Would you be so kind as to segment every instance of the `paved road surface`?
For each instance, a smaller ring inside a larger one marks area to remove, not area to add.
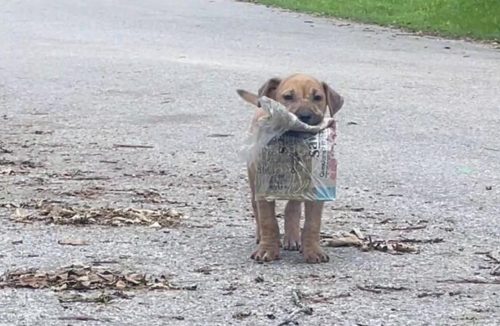
[[[108,259],[107,268],[170,275],[177,284],[198,284],[197,291],[132,291],[131,299],[121,299],[106,305],[90,303],[60,303],[54,290],[0,289],[0,325],[240,325],[278,325],[296,308],[292,302],[291,289],[299,289],[314,312],[298,319],[302,325],[492,325],[500,321],[500,285],[441,283],[445,279],[478,278],[491,281],[490,269],[496,264],[479,253],[500,249],[500,53],[494,49],[465,42],[416,37],[396,31],[313,17],[238,2],[190,0],[28,1],[3,1],[0,12],[0,145],[12,154],[0,151],[0,273],[19,268],[40,268],[46,271],[75,262],[90,264]],[[379,252],[361,252],[353,248],[327,248],[331,263],[307,266],[296,252],[285,252],[280,262],[258,265],[248,258],[255,244],[243,161],[237,156],[251,112],[234,93],[235,88],[257,89],[267,78],[299,71],[310,73],[326,81],[345,97],[345,105],[339,114],[339,200],[327,207],[324,216],[324,232],[331,234],[356,227],[378,239],[405,237],[417,239],[444,238],[444,243],[420,245],[420,254],[392,255]],[[13,210],[8,203],[23,203],[45,199],[95,207],[174,207],[190,217],[179,228],[158,230],[147,227],[81,227],[15,223],[10,220]],[[76,247],[58,245],[58,239],[84,239],[89,245]],[[362,291],[357,285],[405,287],[401,290]],[[115,148],[112,144],[147,144],[154,148]],[[139,195],[146,190],[157,190],[156,203],[146,203],[149,196]],[[423,229],[400,231],[392,229],[411,224],[427,225]],[[95,320],[79,321],[63,319],[92,316]],[[229,137],[209,137],[221,133]]]

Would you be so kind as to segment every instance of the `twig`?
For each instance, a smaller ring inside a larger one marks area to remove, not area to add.
[[[359,290],[360,288],[360,290],[374,293],[378,294],[382,293],[382,290],[378,289],[375,289],[371,287],[367,287],[357,284],[359,285],[356,285]]]
[[[487,257],[493,261],[497,264],[500,264],[500,258],[495,257],[492,252],[488,252],[487,254],[486,252],[486,257]]]
[[[493,148],[487,147],[483,147],[483,149],[487,150],[500,152],[500,149]]]
[[[401,286],[389,286],[379,285],[367,286],[363,286],[358,284],[357,287],[359,289],[365,291],[379,294],[383,292],[384,291],[403,291],[408,290],[408,288]]]
[[[63,320],[70,321],[68,320],[79,321],[110,321],[107,319],[101,319],[95,318],[88,316],[65,316],[61,317],[58,317],[59,320]]]
[[[439,280],[436,282],[441,283],[448,283],[467,284],[500,284],[500,279],[491,279],[471,278],[462,278],[460,279],[451,279]]]
[[[394,227],[390,229],[393,231],[406,231],[415,230],[424,229],[428,226],[425,224],[423,225],[408,226],[404,227]]]
[[[70,180],[81,181],[102,181],[111,179],[109,177],[95,176],[93,177],[75,177],[69,178]]]
[[[232,134],[227,134],[217,133],[213,133],[215,134],[210,134],[206,137],[215,138],[222,138],[235,136]]]
[[[422,292],[417,295],[417,298],[431,297],[435,297],[438,298],[444,295],[446,293],[440,292]]]
[[[346,211],[359,212],[363,212],[365,209],[362,207],[338,207],[336,208],[332,208],[332,210],[341,211]]]
[[[314,310],[310,307],[306,306],[305,307],[301,301],[302,295],[299,290],[296,289],[292,290],[292,301],[298,308],[289,314],[289,315],[284,321],[277,325],[279,326],[283,326],[287,325],[291,323],[296,323],[295,321],[298,317],[298,315],[302,313],[308,315],[312,315],[313,311]]]
[[[154,146],[148,145],[143,145],[125,144],[114,144],[113,147],[118,148],[154,148]]]
[[[444,242],[444,239],[442,238],[423,239],[417,239],[405,238],[401,238],[403,239],[393,240],[388,240],[391,241],[405,243],[415,243],[428,244],[432,244]]]
[[[473,253],[479,255],[484,255],[495,264],[500,264],[500,256],[498,253],[490,251],[479,251]]]

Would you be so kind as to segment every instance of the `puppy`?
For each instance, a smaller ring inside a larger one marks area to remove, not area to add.
[[[245,100],[256,105],[259,97],[266,96],[283,104],[289,111],[297,116],[302,122],[312,125],[320,124],[327,115],[333,116],[343,106],[343,98],[325,83],[305,74],[294,74],[284,79],[276,78],[269,79],[258,91],[258,95],[238,89],[238,94]],[[285,221],[284,225],[285,231],[283,247],[286,250],[301,250],[307,263],[317,263],[329,261],[329,257],[320,246],[320,231],[323,202],[319,201],[303,201],[289,200],[285,208]],[[257,261],[270,261],[279,259],[280,246],[279,229],[275,212],[275,201],[255,200],[255,179],[256,169],[255,164],[249,164],[248,169],[248,175],[251,191],[252,205],[257,227],[256,236],[258,247],[250,257]],[[266,113],[262,110],[257,108],[250,130],[255,131],[257,120]],[[303,231],[300,235],[300,221],[303,203],[305,207],[305,221]]]

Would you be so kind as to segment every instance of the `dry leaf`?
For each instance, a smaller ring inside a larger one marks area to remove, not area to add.
[[[157,222],[154,223],[149,226],[152,228],[161,228],[162,226]]]
[[[50,272],[45,272],[34,270],[19,271],[6,273],[0,277],[0,288],[7,287],[50,288],[56,291],[73,290],[120,289],[118,290],[131,289],[167,289],[192,290],[196,289],[196,285],[188,287],[176,287],[172,286],[167,278],[163,276],[155,278],[138,273],[131,273],[125,274],[118,272],[87,266],[72,265]]]
[[[355,236],[355,235],[350,234],[350,235],[338,237],[330,239],[327,239],[323,241],[323,245],[330,247],[348,247],[350,246],[359,247],[363,245],[363,241]]]
[[[357,228],[353,228],[350,232],[350,234],[354,235],[355,236],[359,239],[361,240],[365,240],[365,237],[361,231]]]
[[[32,213],[27,215],[18,212],[12,217],[14,221],[25,223],[30,223],[38,221],[42,221],[47,223],[80,225],[93,224],[117,226],[128,225],[146,225],[157,228],[166,227],[172,227],[178,224],[184,215],[172,209],[164,209],[152,210],[128,208],[127,209],[119,208],[96,208],[76,207],[68,205],[64,206],[42,202],[34,207],[39,214]]]
[[[358,229],[354,229],[348,233],[338,236],[331,236],[323,235],[322,245],[330,247],[357,247],[364,251],[369,251],[373,250],[385,252],[393,254],[410,253],[418,253],[417,249],[404,243],[404,239],[400,241],[396,240],[372,240],[371,237],[365,238],[363,234]]]
[[[115,287],[118,289],[122,290],[126,288],[127,286],[125,282],[121,280],[120,280],[116,283]]]
[[[15,213],[16,218],[23,219],[27,218],[29,215],[27,211],[23,209],[19,208],[16,208]]]
[[[125,276],[125,280],[136,285],[138,285],[145,282],[144,275],[140,274],[131,274]]]

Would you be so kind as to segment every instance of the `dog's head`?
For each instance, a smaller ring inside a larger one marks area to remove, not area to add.
[[[290,112],[294,114],[303,122],[312,125],[320,124],[325,116],[328,107],[330,114],[332,116],[343,106],[343,98],[324,82],[320,82],[314,78],[310,76],[302,74],[295,74],[284,79],[276,78],[271,78],[259,88],[258,95],[238,89],[238,93],[244,100],[257,105],[258,97],[266,96],[283,104]]]

